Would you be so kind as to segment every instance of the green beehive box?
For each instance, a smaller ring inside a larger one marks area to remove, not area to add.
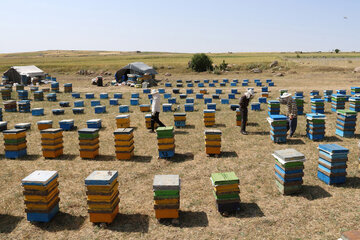
[[[239,184],[239,179],[235,174],[234,172],[226,172],[222,173],[212,173],[211,176],[211,180],[214,186],[215,185],[226,185],[235,184]]]
[[[157,133],[157,137],[160,138],[173,138],[174,136],[174,132],[173,134],[174,128],[175,127],[171,126],[169,127],[158,127],[156,131]]]

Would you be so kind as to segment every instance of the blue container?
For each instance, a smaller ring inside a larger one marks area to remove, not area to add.
[[[186,94],[193,94],[193,89],[186,89]]]
[[[114,94],[113,98],[118,99],[122,99],[122,95],[123,97],[122,93],[114,93]]]
[[[204,83],[198,83],[198,87],[204,87]]]
[[[187,94],[180,94],[180,99],[186,99],[187,98]]]
[[[222,89],[216,89],[215,92],[217,94],[222,94]]]
[[[274,82],[269,82],[268,85],[270,87],[274,86]]]
[[[21,100],[27,100],[28,98],[28,91],[26,90],[18,90],[17,92],[18,94],[18,98]]]
[[[56,93],[50,93],[46,95],[48,101],[57,101],[57,98]]]
[[[208,79],[204,79],[204,83],[209,83],[210,81]]]
[[[101,119],[91,119],[93,120],[89,120],[85,123],[87,124],[87,128],[94,128],[98,129],[102,128],[102,123]]]
[[[187,103],[183,106],[185,107],[185,112],[193,112],[194,110],[194,104],[192,103]]]
[[[152,94],[148,94],[148,99],[152,99]]]
[[[194,98],[186,98],[186,103],[194,103]]]
[[[238,89],[231,89],[231,93],[234,94],[238,94]]]
[[[228,94],[228,99],[235,99],[235,94],[231,93],[232,94]]]
[[[52,109],[52,114],[55,115],[63,115],[65,111],[64,109]]]
[[[237,83],[235,82],[231,82],[230,85],[231,86],[235,87],[236,85],[237,87]]]
[[[242,86],[248,86],[248,83],[246,82],[242,82]]]
[[[168,98],[168,103],[171,104],[176,104],[176,98],[174,97],[170,97],[172,98]]]
[[[158,91],[160,94],[164,94],[165,93],[165,89],[163,88],[159,88]]]
[[[84,101],[80,100],[81,101],[74,101],[74,107],[84,107]]]
[[[106,111],[106,106],[95,106],[94,109],[95,110],[95,114],[99,114],[107,112]]]
[[[74,92],[71,94],[73,98],[80,98],[80,93]]]
[[[164,104],[162,105],[163,109],[163,112],[171,112],[172,110],[172,104],[168,104],[170,103],[166,104]]]
[[[69,107],[70,105],[71,104],[67,101],[61,101],[60,103],[59,101],[59,106],[62,107]]]
[[[32,111],[32,116],[43,116],[44,114],[44,108],[33,108]]]
[[[57,78],[55,77],[51,77],[51,81],[57,81]]]
[[[262,87],[261,90],[263,92],[268,92],[268,87]]]
[[[95,98],[94,93],[86,93],[85,96],[86,99],[94,99]]]
[[[233,79],[232,82],[238,83],[239,82],[238,79]]]
[[[229,99],[221,99],[221,104],[229,104]]]
[[[236,109],[240,108],[240,105],[236,104],[232,104],[231,103],[230,108],[232,111],[236,111]]]
[[[92,107],[99,106],[101,105],[99,100],[93,100],[92,99],[91,104]]]
[[[20,158],[27,155],[27,150],[25,147],[24,149],[17,151],[9,151],[5,150],[5,158],[14,159]]]
[[[118,99],[114,98],[112,99],[110,99],[109,102],[110,105],[115,106],[119,105]]]
[[[165,87],[172,87],[172,83],[165,83]]]
[[[204,97],[205,96],[201,93],[197,93],[196,95],[196,99],[203,99]]]
[[[220,82],[216,79],[215,79],[211,82],[216,83]]]
[[[78,108],[73,108],[72,110],[74,115],[75,114],[83,114],[84,112],[84,108],[80,107],[76,107]]]
[[[267,103],[267,98],[265,97],[259,97],[258,99],[259,103]]]
[[[139,93],[132,93],[131,96],[131,98],[139,98]]]
[[[129,106],[127,105],[120,105],[119,108],[119,112],[122,113],[128,113],[129,111]]]
[[[54,208],[53,207],[49,213],[27,213],[27,220],[31,222],[46,222],[46,223],[51,221],[59,211],[59,204],[57,204]]]
[[[70,131],[74,129],[74,120],[72,119],[68,119],[70,120],[63,120],[59,121],[59,127],[65,131]]]
[[[164,99],[168,99],[171,98],[172,94],[171,96],[171,93],[164,93],[164,96],[163,94]]]
[[[162,158],[169,158],[174,157],[175,153],[174,151],[159,151],[159,157]]]
[[[204,98],[204,104],[211,103],[212,103],[212,98]]]
[[[213,94],[212,97],[212,99],[220,99],[220,96],[217,94]]]
[[[135,106],[135,105],[139,105],[139,99],[137,98],[131,98],[130,101],[130,105]]]
[[[261,87],[262,85],[262,83],[261,82],[257,82],[256,85],[257,86]]]
[[[215,87],[215,84],[213,83],[209,83],[209,87]]]
[[[177,82],[176,87],[180,88],[184,86],[183,85],[182,83],[178,83]]]
[[[143,90],[143,94],[149,94],[151,92],[149,88],[144,88]]]
[[[188,82],[187,87],[194,87],[193,83],[189,83]]]
[[[174,94],[179,94],[180,93],[180,89],[176,88],[173,88],[172,91]]]
[[[108,99],[108,93],[100,93],[100,99]]]
[[[224,82],[222,83],[228,83],[229,81],[229,80],[225,78],[221,80]]]
[[[258,111],[260,111],[261,110],[260,105],[260,103],[252,103],[251,106],[251,110]]]
[[[216,109],[216,103],[208,103],[207,105],[207,109],[217,110]]]
[[[220,87],[225,87],[226,85],[226,83],[222,82],[221,84],[220,82]]]

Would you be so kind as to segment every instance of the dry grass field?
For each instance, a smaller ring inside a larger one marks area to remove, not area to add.
[[[187,128],[175,129],[176,155],[173,159],[158,159],[156,134],[150,134],[145,127],[144,113],[140,112],[139,107],[131,106],[131,126],[135,128],[135,158],[128,161],[115,160],[113,132],[116,128],[115,117],[118,113],[118,107],[109,105],[108,100],[100,100],[107,108],[106,114],[95,114],[90,104],[90,100],[84,99],[84,92],[94,92],[98,100],[100,92],[108,92],[110,96],[117,91],[123,93],[121,104],[129,104],[130,92],[143,90],[125,87],[96,87],[90,85],[89,77],[79,76],[71,72],[67,74],[56,74],[62,90],[63,83],[73,82],[73,91],[80,92],[85,102],[85,115],[72,115],[71,107],[65,109],[65,116],[52,116],[51,109],[59,107],[58,102],[31,102],[31,107],[45,107],[45,116],[35,117],[28,113],[3,113],[9,129],[19,122],[32,122],[32,128],[27,134],[29,156],[23,159],[11,160],[4,158],[4,148],[0,147],[0,239],[212,239],[337,239],[344,230],[358,229],[360,218],[360,182],[358,141],[360,134],[359,129],[355,138],[348,139],[335,136],[335,113],[330,112],[330,103],[326,103],[326,137],[324,141],[314,142],[306,138],[306,121],[304,116],[299,116],[297,132],[286,144],[276,144],[270,141],[266,105],[262,103],[260,112],[249,111],[249,136],[240,135],[240,129],[235,124],[235,112],[231,111],[229,105],[221,105],[219,100],[215,100],[219,109],[216,114],[217,129],[222,130],[222,153],[219,158],[209,157],[205,154],[204,129],[202,114],[204,107],[203,101],[195,100],[195,111],[187,114]],[[310,90],[339,89],[350,90],[350,86],[359,86],[360,77],[349,70],[360,62],[356,57],[350,63],[348,59],[330,61],[323,66],[322,59],[293,59],[296,67],[281,78],[277,78],[267,71],[261,74],[251,74],[244,71],[227,73],[222,75],[185,73],[174,73],[168,81],[195,79],[250,79],[250,87],[255,87],[255,100],[259,97],[259,88],[254,85],[253,78],[266,79],[271,77],[277,86],[270,88],[270,99],[278,98],[280,89],[305,91],[305,113],[310,111],[309,94]],[[100,156],[94,160],[82,160],[79,156],[77,131],[64,132],[64,156],[53,160],[44,159],[41,154],[40,135],[36,125],[37,120],[50,119],[54,121],[54,127],[58,127],[58,120],[73,118],[77,127],[82,128],[86,126],[86,119],[102,118],[104,128],[100,132]],[[33,171],[39,169],[59,171],[60,212],[49,224],[32,224],[27,221],[24,209],[21,180]],[[120,213],[111,225],[103,227],[90,223],[88,217],[84,180],[93,170],[115,170],[119,171]],[[275,187],[272,151],[292,147],[306,155],[303,191],[298,195],[282,196]],[[182,182],[179,226],[161,224],[154,218],[152,183],[155,174],[179,174]],[[350,149],[347,183],[339,186],[329,186],[317,179],[317,147],[319,143],[336,143]],[[240,179],[241,211],[236,215],[224,218],[217,212],[209,178],[212,172],[234,171]],[[160,118],[167,125],[173,125],[173,113],[161,113]],[[57,100],[73,101],[70,94],[60,93]],[[164,87],[163,69],[160,73],[160,87]],[[148,103],[147,95],[141,95],[140,103]],[[232,87],[222,87],[225,96],[230,92]],[[209,94],[215,93],[215,88],[207,87]],[[185,101],[176,97],[182,108]],[[245,87],[237,87],[243,94]],[[332,70],[339,65],[342,69]],[[200,90],[195,86],[194,93]],[[0,146],[4,146],[1,137]],[[286,110],[282,105],[282,113]],[[186,86],[180,91],[185,92]],[[238,99],[230,102],[237,103]]]

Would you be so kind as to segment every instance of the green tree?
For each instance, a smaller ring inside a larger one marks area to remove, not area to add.
[[[341,51],[338,49],[333,50],[336,52],[334,53],[339,53]]]
[[[219,66],[219,67],[221,71],[225,71],[227,69],[228,63],[224,62],[226,61],[224,59],[223,61]]]
[[[197,53],[199,54],[194,54],[191,60],[190,67],[193,70],[197,72],[202,72],[210,70],[213,70],[212,64],[212,60],[206,54],[202,53]]]

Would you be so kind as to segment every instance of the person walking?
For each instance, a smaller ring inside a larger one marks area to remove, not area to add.
[[[291,138],[294,134],[296,130],[297,126],[297,113],[298,113],[296,101],[292,98],[290,93],[283,93],[280,98],[280,103],[282,104],[286,104],[288,109],[287,114],[288,119],[287,126],[287,131],[291,130],[290,131],[289,137]]]
[[[244,93],[244,94],[240,99],[239,105],[240,105],[241,123],[241,132],[243,135],[247,135],[248,134],[246,131],[246,126],[248,118],[248,106],[251,99],[254,95],[254,91],[253,89],[249,89],[248,91]]]
[[[159,120],[159,114],[161,109],[160,104],[160,96],[159,92],[155,89],[152,89],[151,93],[152,95],[152,107],[151,124],[151,129],[149,132],[153,133],[155,132],[154,130],[155,122],[161,127],[162,127],[166,126]]]

